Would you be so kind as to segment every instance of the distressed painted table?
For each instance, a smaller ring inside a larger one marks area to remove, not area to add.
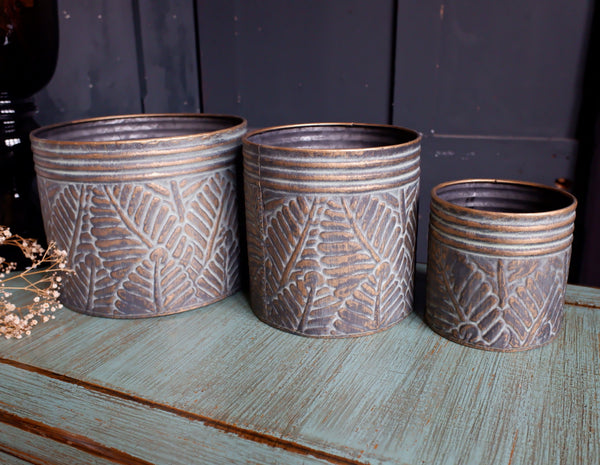
[[[337,340],[310,339],[278,331],[256,320],[242,292],[212,306],[177,315],[145,320],[108,320],[62,310],[54,321],[38,327],[30,338],[0,341],[0,463],[185,464],[249,463],[324,464],[388,463],[409,464],[576,464],[600,463],[600,290],[569,286],[563,332],[552,344],[531,351],[511,354],[486,352],[450,343],[427,328],[418,312],[389,330],[368,337]]]

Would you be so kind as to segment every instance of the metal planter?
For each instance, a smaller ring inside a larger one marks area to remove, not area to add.
[[[392,126],[342,123],[321,123],[270,128],[251,133],[243,140],[245,197],[250,279],[251,306],[258,318],[271,326],[300,335],[319,337],[337,337],[365,335],[385,329],[403,319],[412,310],[417,199],[419,188],[420,135],[414,131]]]
[[[534,348],[550,342],[558,334],[562,322],[564,298],[569,268],[576,199],[567,192],[537,184],[498,180],[465,180],[438,185],[432,191],[428,249],[426,304],[426,319],[432,329],[446,338],[467,346],[495,351],[516,351]]]
[[[68,252],[68,265],[75,271],[65,279],[61,300],[68,308],[87,314],[117,318],[157,316],[185,311],[215,302],[238,290],[239,251],[238,214],[236,195],[236,160],[240,155],[241,139],[246,130],[246,121],[240,117],[194,114],[134,115],[83,120],[40,128],[30,134],[47,237]]]

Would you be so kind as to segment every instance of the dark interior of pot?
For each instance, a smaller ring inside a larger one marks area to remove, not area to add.
[[[498,181],[478,181],[472,182],[468,181],[443,185],[435,191],[438,197],[455,205],[483,211],[507,213],[540,213],[563,209],[572,205],[574,201],[572,196],[557,189],[542,186]]]
[[[282,148],[317,150],[361,149],[391,146],[404,144],[417,141],[420,135],[413,130],[390,126],[347,124],[334,125],[324,124],[320,125],[303,125],[275,128],[256,133],[248,136],[248,141],[261,145]]]
[[[104,118],[68,123],[44,128],[36,132],[35,136],[41,139],[60,141],[85,142],[104,142],[142,140],[186,136],[213,132],[234,127],[243,123],[243,119],[237,117],[201,115],[157,115]]]

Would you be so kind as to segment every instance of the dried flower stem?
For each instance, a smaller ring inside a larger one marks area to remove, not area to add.
[[[16,265],[0,257],[0,335],[8,339],[13,338],[19,339],[24,335],[29,335],[33,327],[41,322],[46,322],[55,317],[50,314],[63,307],[58,301],[63,272],[70,272],[66,268],[66,252],[56,248],[56,244],[51,242],[45,251],[35,240],[25,239],[18,235],[13,235],[8,228],[0,225],[0,245],[17,247],[32,262],[31,266],[22,271],[14,272]],[[24,305],[17,306],[9,300],[15,290],[31,295],[31,301]]]

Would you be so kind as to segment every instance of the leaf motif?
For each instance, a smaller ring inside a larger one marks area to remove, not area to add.
[[[277,298],[273,300],[273,313],[279,317],[277,321],[286,329],[303,333],[317,335],[322,334],[323,327],[328,327],[332,322],[331,312],[327,312],[328,300],[324,295],[325,289],[322,288],[322,276],[317,272],[310,271],[294,281],[287,287],[282,289]]]
[[[514,259],[495,257],[471,256],[440,245],[437,241],[430,241],[428,257],[427,317],[433,327],[451,337],[465,342],[498,349],[515,349],[542,344],[555,335],[560,326],[564,293],[565,260],[562,254],[547,258],[520,258]]]
[[[166,314],[171,313],[175,310],[183,310],[189,308],[189,301],[194,297],[194,288],[190,286],[187,278],[180,264],[170,260],[168,251],[163,248],[158,248],[150,254],[149,259],[143,260],[128,277],[123,283],[122,288],[117,291],[118,298],[115,303],[116,309],[116,315],[121,314],[125,316],[129,313],[131,308],[143,309],[147,308],[147,314]]]
[[[100,282],[107,279],[108,273],[101,265],[99,260],[86,246],[87,252],[80,246],[81,253],[79,253],[72,268],[74,273],[65,275],[65,281],[61,295],[61,301],[68,307],[78,309],[85,313],[90,313],[101,314],[105,316],[112,316],[113,312],[107,307],[102,305],[102,300],[113,302],[115,289],[112,290],[99,286],[106,291],[101,295],[97,294],[95,283]]]
[[[270,251],[266,258],[265,269],[265,293],[269,298],[263,318],[279,320],[285,328],[295,331],[303,324],[308,326],[309,320],[305,310],[313,308],[306,304],[312,301],[317,293],[315,286],[321,280],[318,276],[319,266],[315,237],[318,232],[317,225],[323,199],[299,197],[289,200],[274,193],[266,192],[264,210],[270,213],[265,219],[265,248]]]
[[[264,190],[265,236],[266,261],[265,266],[265,295],[269,296],[267,303],[257,302],[261,318],[275,322],[289,330],[313,335],[343,335],[377,330],[393,323],[410,311],[412,299],[412,274],[406,277],[403,266],[408,266],[411,271],[414,263],[414,237],[402,240],[408,224],[414,229],[416,221],[415,206],[411,205],[408,220],[402,219],[405,198],[395,192],[386,192],[374,195],[318,197],[291,197]]]
[[[43,184],[40,190],[46,194],[46,199],[42,199],[42,208],[47,230],[48,238],[55,241],[59,249],[65,250],[70,253],[66,263],[70,266],[74,265],[75,244],[79,242],[81,234],[87,232],[85,212],[89,194],[83,185],[66,184],[51,182],[41,177],[39,181]]]
[[[501,316],[498,306],[499,301],[496,289],[490,284],[488,275],[475,263],[467,259],[465,255],[452,249],[441,246],[437,241],[430,241],[428,254],[427,293],[427,316],[430,323],[436,329],[469,343],[478,343],[501,336],[496,325]]]
[[[504,319],[511,333],[510,346],[517,347],[541,344],[555,335],[560,327],[565,288],[564,287],[566,273],[568,273],[565,263],[569,263],[562,254],[541,261],[535,260],[527,260],[511,261],[509,271],[509,278],[512,283],[510,291],[511,296],[505,308]]]
[[[198,291],[207,299],[213,298],[230,293],[239,286],[239,252],[237,204],[233,174],[230,170],[224,175],[218,174],[210,177],[190,203],[186,207],[187,212],[185,227],[186,237],[192,238],[195,250],[188,271],[191,279],[198,283]]]
[[[255,313],[265,319],[263,314],[266,299],[265,294],[265,267],[264,234],[262,200],[262,193],[259,186],[246,181],[244,184],[244,190],[246,217],[246,225],[247,249],[249,272],[250,292],[251,307]]]
[[[417,231],[417,202],[419,190],[419,182],[415,181],[413,184],[401,188],[398,196],[401,200],[401,205],[402,209],[398,219],[404,221],[401,237],[401,240],[393,241],[392,247],[395,246],[401,248],[400,252],[392,255],[398,257],[392,265],[395,270],[404,270],[398,274],[398,278],[394,284],[399,292],[390,295],[395,299],[385,304],[388,308],[396,310],[388,313],[389,322],[384,320],[383,325],[391,324],[391,321],[398,321],[402,319],[412,311],[414,295],[414,277]],[[386,254],[391,255],[392,251],[386,251]]]
[[[63,303],[69,307],[79,309],[84,312],[91,313],[94,309],[94,283],[102,278],[108,272],[101,268],[98,260],[95,256],[95,249],[89,229],[89,215],[86,211],[91,191],[84,184],[66,184],[49,181],[41,177],[38,182],[42,183],[40,191],[45,197],[41,198],[42,207],[49,239],[54,240],[59,248],[68,251],[67,264],[75,272],[65,276],[65,283],[60,298]]]
[[[209,303],[233,292],[238,286],[237,278],[239,247],[237,235],[237,212],[232,172],[224,171],[203,179],[192,176],[175,181],[138,184],[118,184],[93,187],[91,202],[91,233],[103,268],[110,270],[110,278],[99,282],[102,286],[96,290],[97,302],[110,303],[104,298],[108,292],[113,296],[113,306],[118,314],[131,314],[133,310],[138,313],[161,314],[184,310],[202,303]]]
[[[414,200],[419,187],[416,183],[408,188],[401,188],[394,192],[387,192],[375,195],[352,197],[344,207],[353,235],[364,252],[368,253],[370,269],[360,263],[361,257],[345,257],[345,262],[349,267],[347,276],[354,275],[358,280],[357,284],[343,301],[336,327],[338,331],[349,334],[354,333],[362,327],[364,331],[375,331],[388,326],[400,320],[412,310],[412,292],[414,261],[414,249],[416,226],[416,204]],[[334,286],[338,284],[335,280],[331,282]]]

